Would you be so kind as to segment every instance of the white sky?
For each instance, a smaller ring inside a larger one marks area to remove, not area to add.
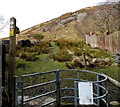
[[[57,17],[68,12],[73,12],[82,8],[92,6],[97,4],[98,3],[104,1],[102,0],[1,0],[0,3],[0,13],[8,19],[11,17],[15,17],[17,20],[17,26],[21,29],[19,30],[23,30],[33,26],[41,23],[52,19]],[[0,38],[4,37],[0,35]]]

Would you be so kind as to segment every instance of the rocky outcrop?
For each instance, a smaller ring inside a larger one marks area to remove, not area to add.
[[[108,50],[109,52],[116,53],[120,52],[119,48],[119,44],[118,37],[119,37],[118,32],[112,33],[114,34],[106,35],[99,35],[93,34],[90,32],[89,34],[85,34],[85,43],[87,44],[91,44],[89,45],[93,48],[98,48],[104,50]]]

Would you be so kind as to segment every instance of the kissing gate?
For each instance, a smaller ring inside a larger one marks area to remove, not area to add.
[[[108,93],[105,87],[103,87],[104,83],[107,79],[108,78],[103,75],[92,71],[82,70],[76,70],[69,69],[65,70],[61,70],[51,71],[39,73],[23,75],[19,77],[16,76],[15,79],[15,103],[16,107],[18,106],[23,107],[45,107],[58,107],[63,106],[73,107],[83,106],[81,105],[96,107],[108,107],[108,104],[106,100],[107,93]],[[88,75],[90,78],[90,80],[87,79]]]

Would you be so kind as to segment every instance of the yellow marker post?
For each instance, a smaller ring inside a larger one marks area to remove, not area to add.
[[[14,36],[14,29],[10,29],[10,36]]]
[[[16,44],[16,31],[15,33],[16,25],[16,20],[13,16],[11,19],[10,17],[10,38],[9,53],[9,65],[8,80],[8,84],[9,82],[8,87],[8,94],[9,100],[8,104],[9,102],[9,107],[15,107],[15,100],[14,95],[15,89],[14,85],[15,81],[14,82],[15,72],[15,58]]]

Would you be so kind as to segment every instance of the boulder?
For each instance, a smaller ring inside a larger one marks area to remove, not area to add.
[[[112,101],[111,100],[110,105],[116,106],[120,106],[120,102],[116,101]]]
[[[81,57],[73,57],[73,61],[72,59],[73,65],[75,67],[81,67],[79,68],[85,67],[85,61],[83,60],[83,56],[79,56]],[[86,61],[88,68],[90,66],[89,59],[87,56]]]
[[[29,39],[26,39],[18,41],[18,45],[21,47],[30,47],[32,45],[30,40]]]
[[[111,60],[109,58],[105,58],[104,61],[106,62],[110,62]]]
[[[98,58],[94,58],[93,60],[92,58],[92,62],[91,60],[90,64],[92,68],[97,67],[105,67],[107,63],[102,59]]]
[[[93,64],[96,63],[101,63],[103,61],[99,58],[96,58],[92,59],[91,63]]]

